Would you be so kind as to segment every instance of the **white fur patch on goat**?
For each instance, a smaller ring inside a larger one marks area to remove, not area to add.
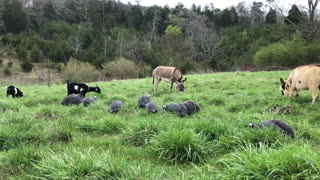
[[[82,88],[80,88],[80,92],[84,91],[84,89]]]
[[[16,96],[17,94],[17,88],[14,88],[15,94]]]
[[[74,88],[76,90],[78,90],[79,86],[77,85],[75,85]]]

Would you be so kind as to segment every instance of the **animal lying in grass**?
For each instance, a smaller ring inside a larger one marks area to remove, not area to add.
[[[109,111],[109,112],[114,113],[118,112],[121,108],[123,103],[120,101],[113,101],[110,106]]]
[[[17,88],[11,85],[11,86],[6,87],[7,92],[6,96],[7,94],[7,97],[11,95],[13,98],[18,98],[23,96],[23,92],[21,91]]]
[[[62,100],[61,104],[64,105],[68,106],[73,105],[77,105],[81,104],[83,98],[83,94],[81,93],[77,95],[73,94],[69,95]]]
[[[137,106],[141,108],[146,108],[146,106],[150,101],[151,103],[151,98],[149,97],[152,97],[148,94],[146,95],[144,95],[140,97],[137,103]]]
[[[98,85],[95,87],[90,87],[87,85],[83,83],[80,83],[76,82],[70,83],[68,80],[67,83],[67,87],[68,95],[73,94],[77,94],[82,93],[85,98],[86,93],[89,92],[94,92],[101,93],[101,89],[98,86]]]
[[[301,90],[309,90],[312,96],[312,103],[314,103],[318,98],[318,90],[320,86],[320,65],[316,64],[312,64],[314,65],[310,65],[300,66],[294,69],[290,74],[287,80],[282,80],[284,79],[280,78],[280,88],[279,88],[283,96],[287,96],[292,97],[293,95],[298,96],[299,96]]]
[[[95,96],[93,97],[87,97],[82,99],[82,104],[86,107],[91,104],[95,103],[97,99],[97,97]]]
[[[182,117],[186,117],[190,115],[188,115],[188,110],[185,105],[178,103],[172,103],[167,106],[165,105],[162,105],[162,108],[170,112],[175,112],[178,116]]]
[[[187,79],[188,78],[183,78],[182,72],[177,68],[175,67],[163,66],[159,66],[154,69],[152,74],[154,87],[154,91],[156,92],[159,84],[161,80],[172,83],[170,85],[170,92],[172,91],[173,83],[175,83],[177,84],[176,88],[178,89],[180,94],[183,94],[184,92],[184,83]]]
[[[158,112],[157,107],[157,106],[154,102],[150,101],[150,102],[146,104],[146,108],[149,112],[153,113],[157,113]]]
[[[171,112],[175,112],[178,116],[183,117],[187,117],[193,114],[194,113],[199,112],[201,110],[200,106],[192,101],[186,101],[182,103],[172,103],[167,106],[165,105],[161,106],[164,107],[162,108]]]
[[[266,121],[261,121],[258,125],[258,127],[263,128],[268,127],[272,127],[278,129],[283,132],[283,133],[288,135],[292,137],[293,139],[295,136],[295,134],[293,130],[288,124],[283,121],[279,120],[264,120]],[[255,125],[253,123],[249,123],[249,127],[254,128],[255,128]]]
[[[190,115],[194,113],[199,112],[201,110],[200,106],[192,101],[186,101],[182,103],[180,104],[182,104],[186,107],[188,111],[188,115]]]

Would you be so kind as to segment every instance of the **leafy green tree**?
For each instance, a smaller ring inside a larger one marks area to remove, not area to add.
[[[21,4],[19,0],[5,0],[4,3],[4,9],[2,13],[2,18],[4,22],[5,27],[7,32],[18,33],[24,31],[26,28],[26,14],[23,10],[22,4]]]
[[[166,29],[165,32],[166,35],[178,36],[182,34],[182,31],[180,27],[176,26],[169,25]]]

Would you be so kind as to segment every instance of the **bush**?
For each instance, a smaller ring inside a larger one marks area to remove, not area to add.
[[[8,67],[4,69],[4,73],[6,76],[10,76],[11,74],[11,72],[9,68]]]
[[[13,62],[11,61],[10,60],[7,64],[10,69],[13,65]]]
[[[202,136],[190,130],[171,129],[171,130],[163,132],[158,135],[151,140],[151,151],[159,156],[159,158],[164,158],[169,160],[172,162],[181,162],[179,163],[190,162],[196,163],[199,162],[203,162],[209,152],[209,148],[208,144]]]
[[[25,60],[27,57],[27,51],[25,47],[21,46],[20,46],[16,48],[17,57],[21,60]]]
[[[39,62],[39,60],[40,62],[41,52],[38,46],[34,45],[36,46],[33,46],[31,50],[30,57],[33,62]]]
[[[9,45],[11,41],[10,38],[10,36],[4,35],[1,39],[2,44],[5,46]]]
[[[95,68],[95,67],[88,63],[82,62],[79,61],[73,58],[71,58],[68,63],[64,68],[62,74],[62,76],[65,81],[68,80],[72,81],[85,82],[96,81],[98,78],[100,74]]]
[[[266,65],[274,65],[291,67],[304,64],[307,62],[307,55],[306,47],[304,44],[295,42],[293,41],[289,41],[286,43],[275,43],[260,49],[254,56],[254,64],[263,66]]]
[[[128,60],[124,58],[120,58],[115,61],[110,62],[105,65],[104,66],[104,72],[106,76],[111,78],[114,79],[121,79],[138,78],[141,68],[136,64],[132,61]]]
[[[0,66],[4,65],[3,64],[3,59],[0,59]]]
[[[21,67],[24,72],[31,72],[33,68],[33,64],[28,62],[25,62],[21,64]]]
[[[67,42],[61,42],[59,43],[48,43],[47,56],[54,62],[67,62],[67,61],[71,56],[73,54],[73,50],[69,48],[69,46],[65,43]]]

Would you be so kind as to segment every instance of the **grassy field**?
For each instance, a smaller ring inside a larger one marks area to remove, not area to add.
[[[320,160],[319,151],[320,137],[319,124],[320,116],[319,112],[320,106],[319,101],[312,105],[310,93],[303,90],[301,97],[291,99],[283,98],[278,90],[280,77],[287,78],[289,71],[280,71],[276,72],[234,72],[187,76],[185,95],[180,95],[176,92],[168,93],[169,83],[160,83],[158,93],[152,92],[153,87],[151,78],[141,79],[91,83],[100,85],[103,94],[88,93],[87,97],[97,95],[98,99],[97,103],[88,107],[78,106],[66,107],[59,104],[66,94],[66,85],[54,85],[49,88],[41,85],[14,84],[24,92],[25,96],[19,99],[6,98],[4,88],[0,101],[0,179],[165,179],[260,179],[273,178],[289,179],[320,178]],[[148,113],[145,109],[137,108],[136,104],[139,97],[149,92],[152,99],[160,108],[162,104],[192,100],[199,104],[203,110],[187,118],[182,118],[163,110],[156,114]],[[248,129],[248,122],[256,123],[269,119],[282,119],[293,127],[296,133],[296,138],[292,139],[273,129]],[[125,104],[119,113],[111,114],[107,111],[110,103],[115,100],[121,100]],[[4,87],[11,84],[0,84]]]

